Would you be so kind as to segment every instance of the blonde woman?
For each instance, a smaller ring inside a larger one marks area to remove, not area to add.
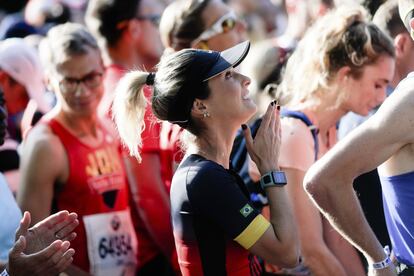
[[[287,108],[305,115],[313,125],[309,127],[299,119],[286,117],[282,119],[282,145],[279,164],[286,173],[289,183],[288,192],[290,196],[299,230],[302,254],[305,264],[313,275],[365,275],[364,271],[355,249],[335,231],[319,212],[303,189],[303,181],[305,173],[314,162],[328,151],[336,142],[336,124],[341,117],[349,111],[365,115],[384,100],[387,86],[393,77],[394,67],[394,49],[391,40],[374,25],[368,22],[365,10],[359,7],[344,7],[327,14],[311,27],[288,62],[283,80],[278,88],[277,95]],[[316,140],[312,134],[311,129],[316,129]]]

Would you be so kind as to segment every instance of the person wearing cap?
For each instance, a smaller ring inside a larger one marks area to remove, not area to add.
[[[77,237],[72,244],[76,251],[72,266],[66,271],[70,275],[134,275],[136,266],[137,242],[130,214],[127,182],[119,142],[113,130],[107,128],[112,125],[97,116],[97,107],[103,93],[102,79],[103,75],[103,65],[97,42],[84,26],[74,23],[66,23],[51,28],[39,47],[42,62],[48,77],[47,83],[57,97],[57,103],[28,134],[22,146],[21,179],[17,201],[22,210],[31,212],[34,223],[59,210],[67,210],[78,213],[80,225],[76,230]]]
[[[188,139],[186,155],[174,175],[170,195],[172,221],[180,268],[183,275],[260,275],[261,269],[255,256],[259,256],[273,263],[289,267],[297,265],[299,258],[297,234],[285,188],[287,183],[283,173],[278,167],[278,154],[280,147],[279,107],[273,102],[269,105],[261,126],[254,141],[246,127],[245,133],[250,154],[264,176],[262,184],[269,194],[271,209],[270,222],[252,207],[241,179],[229,169],[230,153],[237,129],[248,120],[256,111],[256,105],[249,99],[248,92],[249,78],[238,73],[234,69],[247,55],[250,44],[246,41],[222,52],[186,49],[162,57],[156,73],[133,71],[123,77],[117,87],[113,108],[115,121],[122,139],[132,154],[139,158],[140,133],[144,125],[142,120],[146,102],[142,90],[145,84],[152,87],[151,109],[158,119],[171,122],[184,128]]]
[[[221,51],[244,41],[247,37],[245,24],[240,20],[232,9],[227,4],[222,1],[212,0],[181,0],[171,2],[163,12],[160,23],[160,31],[161,39],[165,48],[164,55],[187,48],[193,48],[207,50]],[[169,187],[175,169],[183,157],[183,151],[179,142],[182,130],[178,125],[174,125],[167,122],[163,122],[160,129],[161,161],[165,165],[164,174],[165,181]]]
[[[305,188],[313,200],[334,226],[365,255],[370,265],[370,275],[414,275],[414,217],[412,213],[414,206],[414,187],[413,183],[414,175],[414,154],[412,149],[414,144],[414,107],[414,76],[411,72],[407,77],[400,82],[394,91],[384,102],[376,113],[369,119],[340,141],[331,151],[312,166],[306,175],[304,182]],[[382,188],[384,212],[388,230],[391,240],[393,254],[396,259],[396,270],[390,258],[388,250],[384,250],[366,220],[355,195],[352,186],[353,179],[363,173],[371,170],[377,166]],[[408,30],[413,34],[414,26],[414,0],[399,0],[399,6],[400,16]]]

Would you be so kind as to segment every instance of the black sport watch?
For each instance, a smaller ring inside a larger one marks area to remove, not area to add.
[[[282,171],[272,171],[268,173],[267,173],[262,176],[260,180],[260,184],[263,190],[265,190],[266,187],[282,187],[286,185],[287,184],[287,180],[284,172]]]

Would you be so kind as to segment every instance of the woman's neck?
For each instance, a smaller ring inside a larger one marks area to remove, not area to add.
[[[314,103],[308,104],[299,105],[297,106],[299,110],[307,111],[311,112],[314,117],[315,115],[316,123],[320,133],[325,133],[329,131],[329,129],[336,125],[340,118],[348,112],[337,104],[337,98],[330,100],[325,99],[321,101],[315,101]]]
[[[237,129],[233,130],[229,130],[229,128],[225,129],[221,129],[207,130],[197,137],[195,143],[189,148],[188,152],[191,154],[197,154],[202,156],[221,165],[227,169],[229,168],[230,156],[236,134]]]

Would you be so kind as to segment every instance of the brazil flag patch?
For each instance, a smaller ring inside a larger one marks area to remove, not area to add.
[[[253,208],[248,204],[245,205],[240,209],[240,213],[245,217],[246,217],[251,213],[253,212]]]

